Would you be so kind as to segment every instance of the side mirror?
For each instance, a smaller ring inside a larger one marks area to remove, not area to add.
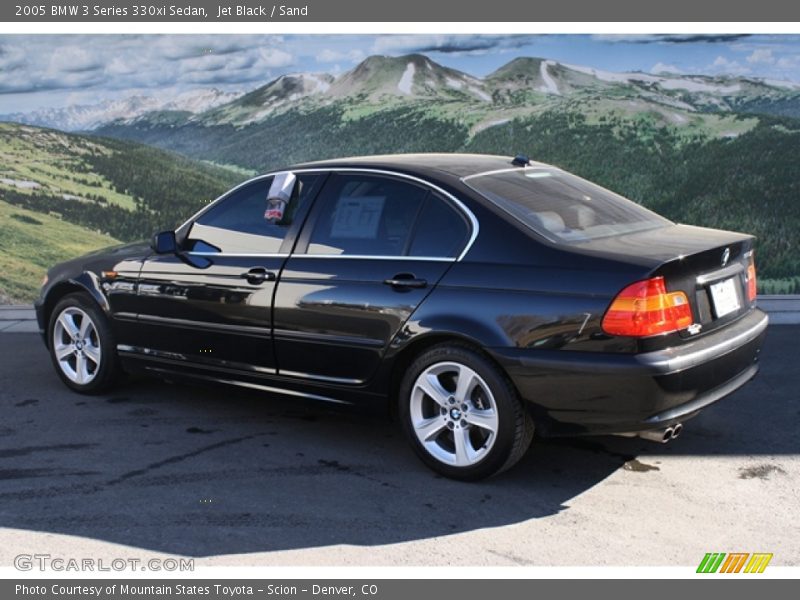
[[[177,245],[175,231],[164,231],[159,233],[155,234],[151,242],[151,248],[158,254],[173,254],[177,252]]]

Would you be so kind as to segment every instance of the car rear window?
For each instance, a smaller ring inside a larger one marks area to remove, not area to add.
[[[467,184],[482,195],[536,232],[555,242],[578,243],[584,241],[663,227],[672,224],[668,220],[617,194],[574,175],[555,168],[538,166],[473,176],[466,179]]]

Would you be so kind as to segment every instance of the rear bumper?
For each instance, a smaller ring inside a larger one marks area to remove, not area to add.
[[[758,360],[769,318],[757,308],[726,328],[679,347],[635,355],[563,351],[544,351],[524,349],[493,349],[495,356],[506,369],[523,398],[528,401],[542,432],[546,434],[613,433],[629,433],[664,427],[693,417],[702,409],[730,394],[755,376],[758,370]]]

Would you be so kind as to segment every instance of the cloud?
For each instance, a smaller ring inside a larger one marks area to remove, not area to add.
[[[270,48],[261,48],[258,53],[259,54],[257,64],[260,66],[264,66],[270,68],[276,68],[290,66],[295,63],[293,55],[280,49]]]
[[[136,73],[136,66],[124,57],[112,57],[106,67],[106,72],[112,76],[122,76],[131,75]]]
[[[747,38],[751,34],[718,34],[714,35],[702,34],[696,34],[694,35],[670,35],[660,36],[659,41],[663,43],[683,44],[688,43],[728,43]]]
[[[230,74],[224,70],[217,70],[215,71],[195,71],[182,74],[176,81],[182,84],[190,84],[208,86],[223,86],[232,82]]]
[[[315,60],[320,63],[335,63],[340,61],[359,62],[365,58],[365,55],[363,51],[359,49],[353,49],[346,51],[335,50],[328,48],[326,48],[315,55]]]
[[[72,46],[63,48],[52,54],[49,66],[51,73],[56,74],[61,72],[66,73],[80,73],[101,70],[104,65],[103,58],[85,48]]]
[[[500,46],[500,44],[495,40],[483,38],[478,38],[474,40],[452,40],[444,41],[433,44],[427,46],[423,46],[418,49],[419,52],[437,52],[449,54],[466,53],[471,53],[487,51]]]
[[[26,54],[22,48],[16,45],[0,45],[0,73],[7,73],[15,70],[24,68],[27,63],[26,58]]]
[[[185,59],[200,56],[210,50],[210,47],[200,44],[188,44],[180,43],[180,40],[165,40],[157,43],[157,50],[162,58],[168,61],[181,61]]]
[[[650,73],[655,74],[670,73],[675,74],[683,72],[676,66],[671,64],[667,64],[660,62],[658,62],[651,68]]]
[[[275,40],[264,37],[257,44],[253,44],[253,36],[197,35],[189,36],[165,35],[163,36],[153,36],[145,42],[141,40],[137,45],[141,46],[146,45],[152,50],[151,54],[154,58],[158,57],[170,61],[176,61],[211,54],[222,56],[251,51],[255,46],[274,45]]]
[[[707,69],[711,74],[740,75],[747,75],[752,72],[751,68],[744,65],[735,60],[731,60],[726,57],[719,55]]]
[[[746,59],[749,64],[774,64],[776,60],[771,49],[759,48],[753,51]]]
[[[774,35],[770,36],[762,36],[750,43],[741,43],[732,45],[731,50],[741,55],[741,60],[752,68],[755,76],[777,79],[800,81],[800,37],[793,35]]]
[[[590,37],[595,41],[612,42],[616,43],[622,42],[642,44],[661,43],[666,44],[711,43],[729,43],[750,37],[751,34],[677,34],[661,35],[643,34],[639,35],[635,34],[597,34]]]
[[[76,36],[72,35],[0,36],[0,101],[17,102],[1,95],[45,92],[54,98],[57,90],[61,99],[76,91],[92,93],[99,97],[114,97],[132,90],[151,90],[155,93],[177,84],[186,89],[209,83],[226,88],[240,88],[244,82],[266,82],[274,72],[295,65],[297,58],[290,48],[295,47],[279,36],[257,35],[194,35],[188,36],[166,35],[118,35]]]
[[[781,69],[792,69],[797,68],[800,64],[800,55],[789,55],[781,58],[777,60],[776,66]]]
[[[482,54],[491,51],[510,50],[530,44],[538,36],[526,35],[385,35],[377,37],[371,48],[371,52],[376,54],[411,53],[415,52],[453,54]]]
[[[259,58],[251,54],[240,53],[235,55],[226,56],[224,55],[208,54],[187,59],[182,62],[180,72],[211,71],[228,70],[232,72],[251,68],[258,62]]]

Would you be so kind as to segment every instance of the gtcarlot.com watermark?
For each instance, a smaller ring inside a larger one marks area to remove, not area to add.
[[[106,572],[142,571],[165,572],[179,572],[194,571],[194,559],[180,558],[150,558],[146,559],[132,558],[114,558],[110,559],[94,558],[55,557],[49,554],[20,554],[14,557],[14,567],[20,571],[51,571],[64,572],[68,571],[81,572],[85,571]]]

